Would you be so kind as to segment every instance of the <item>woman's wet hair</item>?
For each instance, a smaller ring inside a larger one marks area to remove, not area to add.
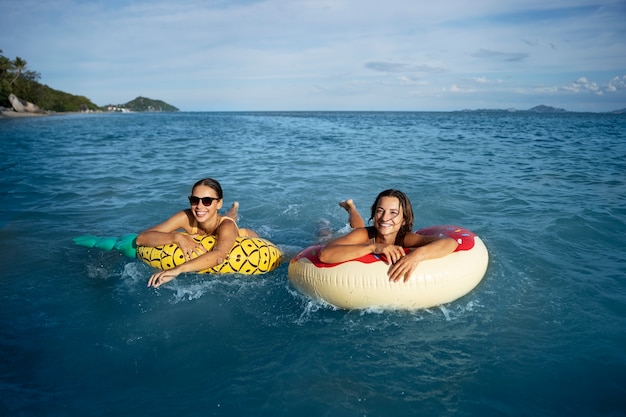
[[[370,222],[374,219],[379,202],[382,197],[394,197],[398,199],[402,210],[404,224],[401,226],[396,239],[396,244],[402,245],[406,233],[410,233],[413,227],[414,220],[414,216],[411,202],[403,192],[395,189],[390,189],[380,192],[371,208],[371,215],[369,220]]]
[[[211,188],[217,193],[217,197],[220,199],[224,198],[223,197],[223,193],[222,188],[219,182],[218,181],[211,178],[205,178],[198,181],[194,184],[192,188],[192,192],[197,187],[201,185],[210,187]]]

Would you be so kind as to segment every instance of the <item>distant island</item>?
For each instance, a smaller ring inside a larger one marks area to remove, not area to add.
[[[162,101],[139,96],[133,100],[123,104],[114,105],[110,104],[105,107],[106,111],[123,112],[176,112],[180,110],[176,107]]]
[[[502,112],[513,113],[511,112],[530,113],[581,113],[579,112],[574,112],[563,109],[550,106],[543,105],[539,105],[526,110],[520,110],[512,108],[506,109],[468,109],[460,110],[460,112],[492,112],[497,113]],[[601,113],[620,114],[626,114],[626,108],[607,112],[603,112]]]

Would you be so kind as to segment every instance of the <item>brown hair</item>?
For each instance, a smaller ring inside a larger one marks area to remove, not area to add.
[[[219,199],[223,199],[223,193],[222,188],[219,182],[218,181],[211,178],[205,178],[198,181],[194,184],[192,188],[192,192],[196,187],[201,185],[210,187],[211,188],[216,192]]]

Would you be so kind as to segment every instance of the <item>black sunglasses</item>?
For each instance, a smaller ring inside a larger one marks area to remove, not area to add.
[[[188,197],[189,201],[191,205],[198,205],[201,200],[203,204],[203,205],[207,207],[211,206],[213,202],[213,201],[217,201],[221,198],[205,197],[192,196],[194,195]]]

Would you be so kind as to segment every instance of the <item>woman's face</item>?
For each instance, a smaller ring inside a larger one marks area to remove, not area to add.
[[[197,221],[201,223],[214,216],[222,206],[223,202],[222,199],[218,200],[217,192],[212,188],[205,185],[199,185],[193,189],[190,199],[191,209]],[[213,201],[206,201],[207,197]]]
[[[376,207],[374,219],[374,226],[378,232],[380,234],[384,236],[397,234],[404,223],[404,214],[398,198],[390,196],[380,197]]]

